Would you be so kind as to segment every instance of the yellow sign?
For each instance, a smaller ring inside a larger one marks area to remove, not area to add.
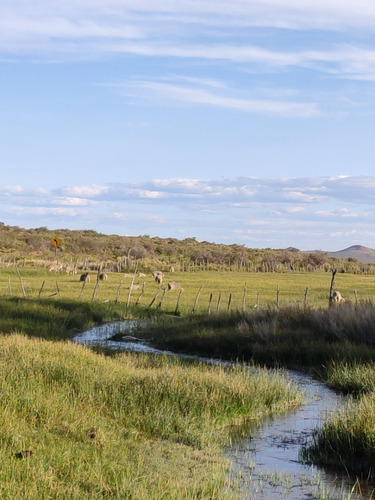
[[[59,238],[58,237],[54,237],[51,241],[52,245],[57,248],[58,247],[60,246],[61,242]]]

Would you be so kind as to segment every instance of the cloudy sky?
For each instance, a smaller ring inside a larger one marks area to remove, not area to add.
[[[157,2],[148,0],[0,0],[0,222],[25,227],[92,229],[105,233],[185,238],[258,247],[338,250],[357,243],[375,248],[375,3],[371,0],[186,0]]]

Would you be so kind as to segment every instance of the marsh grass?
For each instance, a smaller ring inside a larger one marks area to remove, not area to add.
[[[304,451],[305,458],[325,467],[343,471],[351,476],[374,480],[375,454],[375,393],[372,392],[361,397],[359,401],[350,401],[347,408],[340,411],[324,423],[323,427],[316,432],[314,443]]]
[[[122,319],[125,314],[125,309],[124,305],[118,304],[103,304],[99,302],[85,302],[69,300],[34,299],[11,297],[0,297],[0,331],[6,333],[14,331],[22,332],[34,336],[55,339],[71,338],[74,333],[81,331],[94,324],[101,323],[105,321]]]
[[[256,368],[250,377],[247,367],[237,366],[232,368],[188,363],[166,356],[139,356],[128,352],[111,358],[96,354],[79,345],[34,339],[14,334],[0,337],[0,461],[0,497],[5,499],[54,498],[122,498],[151,499],[170,498],[213,499],[236,498],[235,490],[227,481],[227,463],[220,457],[220,449],[242,424],[256,423],[265,415],[284,411],[301,403],[300,395],[284,376]]]
[[[184,318],[162,317],[155,320],[144,334],[150,337],[158,347],[172,349],[182,352],[193,352],[197,354],[225,359],[254,360],[263,364],[288,366],[305,370],[318,369],[334,360],[360,361],[365,362],[375,359],[375,307],[369,302],[357,306],[346,304],[338,307],[315,309],[294,305],[277,309],[269,308],[247,314],[240,313],[207,315],[190,315]]]

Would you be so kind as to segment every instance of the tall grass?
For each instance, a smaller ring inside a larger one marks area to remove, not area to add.
[[[218,452],[240,426],[256,422],[267,414],[286,410],[300,403],[300,396],[284,376],[257,369],[250,375],[245,367],[228,368],[187,363],[173,358],[122,354],[112,358],[104,357],[75,344],[37,340],[14,334],[0,337],[0,498],[5,499],[55,498],[60,499],[84,498],[185,499],[213,499],[236,498],[235,486],[227,483],[227,465]]]
[[[361,398],[359,402],[351,401],[347,407],[336,414],[324,423],[323,427],[317,431],[313,445],[304,450],[305,458],[325,467],[343,471],[351,476],[374,480],[375,462],[375,393],[371,392]]]
[[[355,306],[349,303],[339,307],[312,309],[296,305],[278,309],[270,308],[246,314],[241,313],[206,315],[192,315],[182,318],[160,318],[153,323],[145,333],[159,347],[227,359],[253,360],[270,365],[281,365],[306,369],[318,368],[334,360],[356,360],[369,361],[375,358],[375,332],[373,328],[375,321],[375,308],[371,302]]]

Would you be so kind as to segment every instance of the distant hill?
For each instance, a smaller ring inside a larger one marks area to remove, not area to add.
[[[345,259],[350,258],[354,258],[361,262],[366,263],[375,263],[375,249],[370,248],[360,245],[354,245],[340,251],[332,252],[327,252],[330,257],[344,258]]]

